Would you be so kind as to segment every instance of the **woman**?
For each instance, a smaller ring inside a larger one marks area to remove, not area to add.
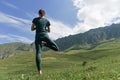
[[[45,17],[44,19],[45,13],[45,11],[41,9],[40,9],[38,13],[39,15],[39,17],[33,19],[32,23],[31,30],[32,31],[36,30],[35,42],[36,52],[36,63],[39,75],[40,74],[42,74],[41,65],[41,49],[43,44],[48,47],[56,51],[58,51],[58,48],[54,41],[51,40],[48,35],[48,32],[50,32],[50,23]]]

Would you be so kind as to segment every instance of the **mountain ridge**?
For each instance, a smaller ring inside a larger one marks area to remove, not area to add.
[[[60,38],[55,41],[59,47],[60,49],[60,51],[71,50],[87,49],[92,49],[101,43],[107,42],[115,39],[120,38],[120,24],[112,24],[111,26],[96,28],[97,29],[92,29],[84,33],[80,33],[75,35],[71,35],[61,38]],[[31,52],[35,51],[35,48],[34,43],[28,44],[23,43],[19,42],[14,42],[16,43],[10,43],[0,44],[0,59],[3,59],[11,55],[14,55],[26,52]]]
[[[80,33],[75,35],[71,35],[69,36],[57,39],[56,42],[58,45],[59,47],[60,45],[60,50],[64,50],[69,48],[74,45],[79,45],[77,46],[81,45],[81,47],[77,48],[80,49],[82,48],[82,45],[86,46],[84,45],[89,46],[87,45],[91,46],[91,47],[100,43],[103,42],[116,38],[119,38],[120,36],[120,24],[113,24],[110,26],[102,27],[94,29],[92,29],[84,33]]]

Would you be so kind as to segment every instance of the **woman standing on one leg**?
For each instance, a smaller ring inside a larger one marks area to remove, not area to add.
[[[43,42],[44,42],[44,45],[56,51],[58,51],[58,48],[55,42],[50,39],[48,35],[48,32],[50,32],[50,22],[46,19],[44,18],[45,14],[45,11],[41,9],[40,9],[38,13],[39,15],[39,17],[33,19],[31,29],[32,31],[36,30],[35,42],[36,52],[36,63],[39,75],[40,74],[42,74],[41,65],[41,50]]]

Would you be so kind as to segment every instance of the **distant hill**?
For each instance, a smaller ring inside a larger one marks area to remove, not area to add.
[[[83,48],[85,49],[89,49],[95,46],[100,43],[111,40],[115,39],[120,37],[120,24],[113,24],[110,26],[102,27],[94,29],[92,29],[84,33],[76,34],[77,35],[72,35],[58,39],[57,38],[56,42],[58,45],[60,49],[60,50],[73,49],[79,49]]]
[[[32,51],[33,50],[31,46],[28,44],[21,43],[19,42],[15,42],[17,43],[12,43],[0,44],[0,59],[4,59],[3,58],[17,54],[19,54],[25,52]]]

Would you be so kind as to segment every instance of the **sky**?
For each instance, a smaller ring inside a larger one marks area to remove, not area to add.
[[[113,24],[113,23],[116,24],[120,23],[120,4],[119,6],[120,0],[0,0],[0,44],[12,42],[19,42],[30,43],[34,42],[35,34],[35,32],[31,32],[31,30],[30,30],[33,18],[38,17],[38,11],[39,9],[43,9],[46,11],[46,15],[45,17],[50,21],[51,25],[51,33],[49,33],[49,35],[53,40],[70,35],[73,35],[78,33],[82,33],[94,28],[103,27]]]

